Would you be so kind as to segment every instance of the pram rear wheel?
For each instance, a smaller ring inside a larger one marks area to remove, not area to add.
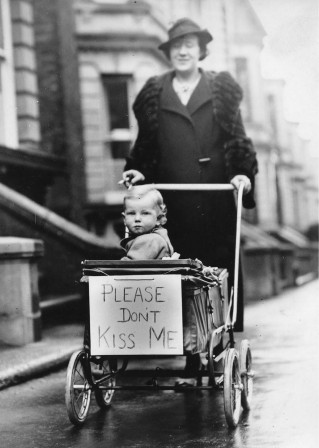
[[[105,409],[109,407],[111,403],[114,394],[114,390],[110,389],[100,389],[99,387],[95,389],[95,395],[96,401],[98,405],[101,409]],[[103,377],[111,372],[110,364],[108,360],[103,360],[98,366],[98,376]],[[114,377],[111,377],[100,383],[99,385],[103,387],[113,387],[116,385],[116,381]]]
[[[242,388],[239,365],[239,361],[237,352],[234,348],[230,348],[226,350],[224,362],[224,407],[226,420],[229,427],[234,428],[237,426],[239,419],[241,407],[241,392]]]
[[[90,405],[91,395],[91,388],[85,374],[84,364],[86,355],[83,349],[73,353],[68,364],[66,382],[65,395],[65,399],[68,416],[71,422],[76,425],[82,425],[86,419]]]
[[[240,362],[240,371],[243,387],[241,395],[241,403],[244,410],[246,411],[250,410],[253,391],[253,381],[252,362],[252,358],[249,341],[245,339],[245,340],[241,341],[239,358]]]

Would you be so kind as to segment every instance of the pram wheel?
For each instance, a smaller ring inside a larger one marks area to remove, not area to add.
[[[239,419],[241,407],[241,392],[242,388],[239,365],[239,361],[237,351],[233,348],[229,348],[231,349],[227,349],[224,361],[224,407],[226,419],[228,426],[234,428],[237,426]]]
[[[67,411],[70,421],[77,426],[83,424],[87,416],[90,404],[91,396],[91,388],[85,374],[84,364],[86,355],[83,349],[76,352],[74,352],[70,359],[67,370],[66,386],[65,393],[65,399]]]
[[[243,387],[241,395],[241,402],[243,409],[247,411],[250,410],[253,391],[253,382],[252,361],[252,357],[249,342],[247,339],[241,341],[239,358],[240,364],[240,371]]]
[[[109,377],[111,378],[107,378],[98,385],[103,387],[101,390],[98,386],[95,390],[95,395],[96,401],[98,405],[101,409],[105,409],[109,407],[111,403],[114,394],[114,390],[110,389],[104,389],[104,387],[115,387],[116,381],[114,377]],[[109,361],[105,359],[97,366],[98,368],[97,372],[99,377],[102,377],[111,373],[111,369]]]

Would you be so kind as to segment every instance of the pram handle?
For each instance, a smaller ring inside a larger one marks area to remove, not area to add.
[[[231,184],[212,184],[208,183],[204,184],[172,184],[169,183],[165,184],[157,183],[151,185],[155,188],[159,190],[190,191],[220,191],[233,190],[236,188]]]
[[[234,327],[237,317],[238,288],[239,268],[240,247],[241,231],[242,203],[243,192],[244,188],[244,184],[242,181],[238,189],[237,204],[236,233],[235,248],[235,255],[234,278],[233,295],[231,292],[230,309],[233,301],[233,310],[231,318],[228,314],[225,326],[230,327]],[[161,190],[188,191],[231,191],[236,189],[232,184],[159,184],[152,184],[156,189]]]

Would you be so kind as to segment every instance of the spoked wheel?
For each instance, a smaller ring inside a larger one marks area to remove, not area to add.
[[[87,416],[90,404],[91,394],[91,388],[86,378],[84,371],[85,354],[84,350],[80,350],[73,353],[68,364],[67,373],[65,395],[65,399],[67,411],[70,421],[77,426],[83,424]]]
[[[114,377],[110,377],[112,378],[107,379],[99,384],[103,389],[97,388],[95,390],[95,397],[98,405],[101,409],[105,409],[109,407],[111,403],[114,394],[114,390],[110,389],[104,389],[106,387],[113,387],[116,385],[116,381]],[[99,364],[97,365],[98,369],[94,371],[94,377],[95,375],[97,380],[98,378],[106,375],[111,372],[110,364],[108,360],[104,360]]]
[[[237,351],[233,348],[229,348],[231,349],[227,349],[224,362],[224,406],[226,419],[228,426],[234,428],[237,426],[239,419],[241,407],[241,391],[242,387],[240,373],[239,365],[239,361]]]
[[[241,402],[243,409],[247,411],[250,410],[253,391],[253,382],[252,361],[252,357],[249,342],[248,340],[242,340],[240,346],[240,352],[239,356],[240,366],[240,371],[243,387],[241,395]]]

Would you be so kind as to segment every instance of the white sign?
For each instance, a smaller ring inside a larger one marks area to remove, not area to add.
[[[96,355],[178,355],[183,354],[182,296],[181,289],[181,275],[141,275],[127,276],[89,276],[90,320],[91,354]]]

